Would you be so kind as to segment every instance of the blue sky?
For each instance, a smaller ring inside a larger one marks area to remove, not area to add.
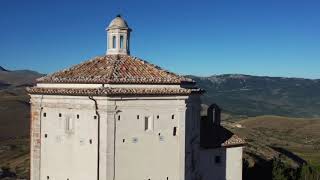
[[[105,29],[109,22],[119,13],[128,21],[129,26],[133,29],[131,43],[131,54],[151,62],[171,71],[182,74],[191,74],[204,76],[216,74],[235,73],[258,75],[313,78],[320,78],[320,0],[188,0],[113,0],[90,0],[0,0],[0,65],[8,69],[30,69],[45,73],[50,73],[65,68],[96,56],[103,55],[106,49],[106,34]]]

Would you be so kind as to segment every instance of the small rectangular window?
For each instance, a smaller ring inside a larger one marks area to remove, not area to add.
[[[46,117],[46,113],[43,113],[43,117]]]
[[[119,122],[121,118],[119,114],[118,119]]]
[[[219,156],[215,156],[215,162],[216,164],[220,164],[221,162],[221,157]]]
[[[79,119],[79,114],[77,114],[77,119]]]
[[[151,116],[146,116],[145,119],[145,126],[144,127],[145,131],[152,131],[153,129],[153,120]]]
[[[62,117],[62,115],[63,114],[59,113],[59,117]]]
[[[141,118],[139,117],[141,116],[137,115],[137,119]]]
[[[176,117],[173,115],[172,114],[171,119],[174,119]]]
[[[145,126],[144,127],[145,131],[147,131],[149,127],[149,122],[148,117],[145,117]]]
[[[74,122],[72,118],[67,118],[66,121],[66,131],[68,132],[72,132],[74,128]]]
[[[174,127],[173,130],[173,136],[176,136],[177,132],[177,127]]]

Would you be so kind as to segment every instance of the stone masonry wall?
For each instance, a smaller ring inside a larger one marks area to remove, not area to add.
[[[30,167],[31,165],[30,172],[30,180],[40,180],[40,154],[41,148],[40,150],[41,142],[41,133],[40,126],[41,108],[35,105],[31,105],[31,113],[30,138],[31,140],[30,145]]]

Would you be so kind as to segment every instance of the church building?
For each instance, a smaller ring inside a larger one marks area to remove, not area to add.
[[[242,180],[242,149],[244,141],[220,125],[220,116],[221,110],[216,104],[209,107],[205,116],[201,116],[201,102],[200,98],[204,91],[196,86],[193,80],[167,71],[142,59],[130,55],[130,36],[131,30],[126,22],[121,16],[117,16],[107,27],[107,46],[106,55],[96,57],[67,69],[46,76],[38,79],[36,86],[26,89],[31,97],[31,165],[30,180],[37,180]]]

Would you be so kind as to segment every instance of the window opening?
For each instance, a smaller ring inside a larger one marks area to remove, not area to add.
[[[153,121],[151,116],[146,116],[145,119],[145,126],[144,127],[145,131],[152,131],[153,129]]]
[[[217,164],[221,163],[221,157],[219,156],[215,156],[215,163]]]
[[[173,130],[173,136],[176,136],[177,132],[177,127],[174,127]]]
[[[67,118],[66,121],[66,131],[68,132],[72,132],[74,128],[74,122],[72,118]]]
[[[115,49],[116,47],[116,36],[113,36],[112,39],[112,48]]]
[[[124,36],[122,35],[120,35],[120,48],[123,48],[124,40]]]

